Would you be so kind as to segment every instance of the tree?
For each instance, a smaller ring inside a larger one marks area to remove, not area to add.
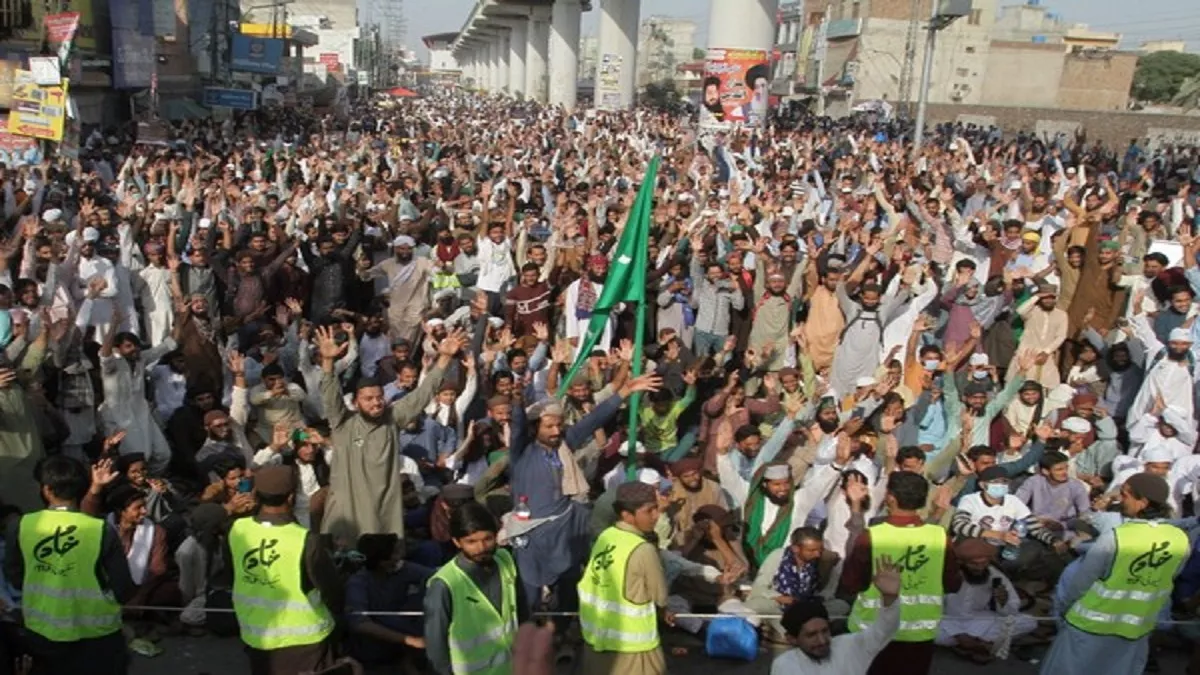
[[[697,60],[704,60],[706,57],[706,50],[702,48],[697,47],[693,49],[692,59]]]
[[[1200,55],[1175,52],[1155,52],[1147,55],[1139,59],[1133,80],[1131,94],[1136,100],[1158,103],[1171,102],[1180,92],[1180,88],[1186,80],[1200,75]]]
[[[640,103],[654,109],[675,114],[682,110],[682,102],[675,82],[668,79],[648,84],[645,88],[640,99]]]
[[[1183,107],[1190,110],[1200,108],[1200,75],[1196,75],[1186,80],[1181,84],[1178,92],[1173,98],[1171,102],[1174,105]]]

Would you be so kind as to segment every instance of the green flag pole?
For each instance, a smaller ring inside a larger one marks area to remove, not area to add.
[[[594,307],[578,353],[558,393],[561,399],[586,361],[606,328],[614,308],[620,303],[632,303],[635,308],[634,352],[631,365],[631,377],[641,376],[646,314],[646,280],[648,267],[649,233],[653,207],[654,188],[660,158],[656,157],[650,162],[613,257],[613,264],[605,280],[603,290]],[[636,461],[635,447],[641,398],[641,392],[636,392],[630,399],[627,474],[632,474]]]

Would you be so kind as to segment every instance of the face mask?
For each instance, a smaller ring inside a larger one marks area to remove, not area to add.
[[[1009,490],[1009,485],[1002,483],[991,483],[986,486],[986,494],[993,499],[1000,500],[1004,499]]]
[[[986,379],[989,375],[988,371],[982,370],[972,371],[972,377],[976,380],[982,380]]]
[[[924,368],[931,371],[936,370],[940,364],[940,360],[925,360],[923,363]]]

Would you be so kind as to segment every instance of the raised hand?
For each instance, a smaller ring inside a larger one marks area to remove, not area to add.
[[[118,446],[126,436],[126,430],[118,430],[104,439],[102,446],[102,454],[107,454]]]
[[[861,511],[862,510],[869,495],[870,489],[864,478],[856,474],[850,474],[843,488],[846,497],[851,507]]]
[[[899,565],[894,563],[890,556],[880,556],[876,561],[876,572],[873,580],[873,584],[885,598],[896,598],[900,593],[902,582],[901,569]]]
[[[243,376],[245,373],[245,356],[236,350],[230,350],[227,356],[227,364],[230,371],[234,377]]]
[[[547,325],[542,322],[535,322],[533,325],[533,334],[539,342],[549,342],[550,333]]]
[[[316,330],[316,344],[318,348],[318,352],[322,359],[335,360],[339,358],[348,347],[348,343],[339,345],[336,340],[335,333],[331,327],[318,327]]]
[[[91,470],[91,490],[98,494],[102,488],[110,484],[119,477],[120,473],[113,468],[113,461],[109,458],[104,458],[92,465]]]
[[[437,349],[439,355],[445,357],[450,358],[454,356],[464,348],[470,342],[464,330],[458,329],[448,335],[439,342]]]
[[[657,391],[661,388],[663,381],[661,377],[656,374],[644,374],[630,380],[624,385],[619,393],[623,398],[638,392],[652,392]]]

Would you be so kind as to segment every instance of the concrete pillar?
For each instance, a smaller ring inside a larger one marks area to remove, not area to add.
[[[509,90],[510,80],[510,63],[511,53],[509,45],[509,31],[505,30],[501,30],[497,38],[500,60],[500,69],[498,85],[498,91],[507,91],[511,94]]]
[[[710,8],[708,46],[716,48],[759,49],[769,51],[775,46],[776,27],[775,23],[780,0],[711,0]]]
[[[500,91],[501,87],[501,43],[498,36],[492,36],[488,38],[489,58],[489,85],[488,89],[490,93],[496,93]]]
[[[529,20],[525,59],[526,76],[525,91],[527,96],[536,102],[544,104],[547,100],[547,65],[550,30],[549,17],[535,13]]]
[[[579,49],[581,33],[582,6],[580,0],[556,0],[552,6],[551,26],[548,53],[549,80],[548,103],[571,110],[576,106],[578,93]]]
[[[510,96],[527,96],[527,67],[526,54],[529,32],[529,22],[526,18],[509,22],[508,53],[508,81],[507,85]]]
[[[597,69],[594,104],[597,108],[611,110],[629,108],[633,103],[636,89],[637,51],[641,0],[602,0],[599,22]]]

